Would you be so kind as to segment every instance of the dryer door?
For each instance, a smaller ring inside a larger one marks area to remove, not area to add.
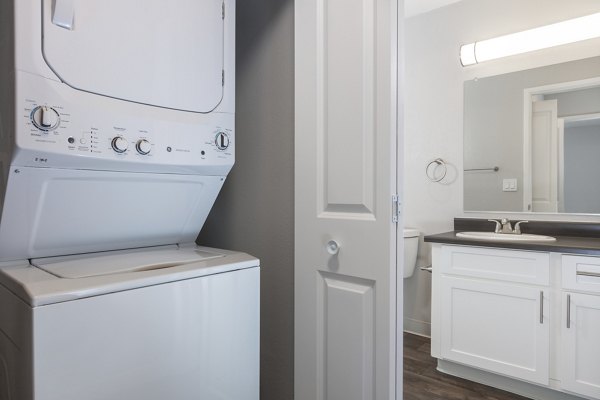
[[[124,100],[168,108],[204,113],[213,110],[221,100],[223,92],[224,22],[224,0],[41,0],[43,5],[43,54],[47,63],[63,82],[76,89]]]

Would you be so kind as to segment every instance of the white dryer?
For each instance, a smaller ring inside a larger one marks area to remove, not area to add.
[[[231,400],[258,400],[258,260],[246,254],[199,247],[193,244],[234,161],[235,142],[234,121],[234,76],[235,0],[85,0],[12,0],[0,2],[0,224],[0,400],[226,399]]]

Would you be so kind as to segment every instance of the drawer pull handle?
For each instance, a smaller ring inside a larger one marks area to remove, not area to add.
[[[540,291],[540,324],[543,324],[543,317],[544,303],[544,292],[542,291]]]
[[[567,318],[566,325],[567,329],[570,329],[571,311],[571,295],[569,294],[567,294],[567,313],[566,320]]]
[[[580,271],[578,271],[577,270],[576,275],[581,276],[595,277],[600,278],[600,273],[590,272]]]

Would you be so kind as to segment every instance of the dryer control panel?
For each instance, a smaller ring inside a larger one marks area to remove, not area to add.
[[[17,112],[17,164],[25,166],[79,168],[90,169],[159,172],[206,173],[218,168],[220,174],[227,173],[234,163],[234,115],[226,113],[202,114],[170,110],[124,102],[117,108],[109,106],[116,101],[100,96],[90,96],[93,101],[107,104],[81,106],[87,102],[65,99],[57,100],[42,96],[38,87],[36,97],[23,94]],[[61,84],[42,79],[46,85]],[[74,97],[81,94],[72,90]],[[94,110],[104,110],[100,114]],[[179,118],[174,119],[175,112]]]

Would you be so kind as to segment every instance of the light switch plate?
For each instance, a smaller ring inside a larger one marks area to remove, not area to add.
[[[506,192],[515,192],[518,190],[517,179],[515,178],[511,178],[509,179],[503,179],[502,191]]]

